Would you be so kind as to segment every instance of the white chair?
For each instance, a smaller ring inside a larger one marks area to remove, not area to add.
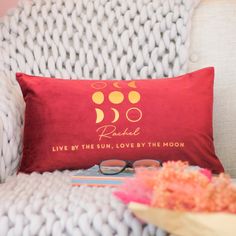
[[[147,11],[143,10],[142,4],[150,1],[139,0],[134,3],[130,1],[107,1],[47,0],[34,0],[33,5],[29,2],[18,7],[0,23],[0,160],[0,179],[7,182],[0,184],[0,235],[133,235],[165,235],[168,234],[150,225],[144,225],[131,215],[125,206],[116,200],[111,194],[111,190],[107,188],[71,188],[70,183],[70,177],[74,172],[67,171],[50,173],[12,176],[16,171],[22,151],[22,143],[24,102],[18,85],[15,79],[15,72],[19,71],[31,74],[69,78],[89,77],[107,79],[129,79],[133,77],[153,77],[172,76],[186,72],[189,60],[189,71],[208,66],[215,66],[216,70],[214,114],[214,132],[216,151],[227,172],[236,177],[236,49],[236,2],[232,0],[202,0],[195,12],[192,27],[190,53],[189,56],[185,46],[188,46],[188,27],[180,22],[173,34],[177,43],[173,46],[164,33],[167,29],[162,24],[151,30],[150,26],[155,19],[150,17],[152,10]],[[182,13],[187,20],[191,1],[186,0]],[[120,15],[114,15],[111,10],[113,4],[118,4],[120,8]],[[156,13],[161,15],[168,10],[168,1],[162,0],[162,12]],[[133,35],[132,48],[127,47],[130,35]],[[114,23],[115,17],[121,17],[121,24]],[[134,19],[138,11],[139,17],[130,24],[130,19]],[[172,48],[176,46],[176,55],[172,55]],[[116,30],[114,34],[109,33],[111,28]],[[104,16],[106,20],[101,26],[101,20]],[[168,46],[168,61],[165,50]],[[158,52],[155,46],[158,40]],[[130,13],[124,13],[128,8]],[[92,18],[95,11],[96,18]]]

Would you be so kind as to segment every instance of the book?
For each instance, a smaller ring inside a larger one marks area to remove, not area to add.
[[[110,187],[114,187],[123,183],[126,179],[131,177],[133,176],[133,172],[127,172],[125,171],[121,173],[114,175],[106,175],[102,174],[99,170],[99,167],[96,165],[89,169],[80,171],[71,177],[71,182],[72,186],[83,186],[81,185],[100,187],[106,187],[106,186]]]

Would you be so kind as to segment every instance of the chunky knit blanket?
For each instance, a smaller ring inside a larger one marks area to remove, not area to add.
[[[190,24],[192,13],[198,0],[94,0],[25,0],[4,18],[0,20],[0,182],[4,182],[8,176],[15,173],[21,157],[24,119],[24,102],[18,85],[15,79],[15,72],[22,72],[30,74],[75,79],[89,78],[100,79],[122,79],[164,77],[169,77],[184,74],[187,70]],[[46,235],[83,235],[87,236],[100,235],[105,236],[116,235],[125,236],[154,235],[165,236],[165,232],[150,225],[145,225],[133,216],[125,206],[112,196],[112,189],[106,188],[71,187],[70,182],[70,177],[73,172],[59,172],[27,175],[21,174],[8,178],[6,183],[0,184],[0,236],[27,235],[41,236]]]
[[[146,225],[133,216],[126,206],[116,199],[112,194],[113,189],[109,188],[89,187],[72,187],[71,183],[71,177],[75,172],[68,171],[62,172],[57,172],[50,173],[38,174],[34,173],[30,175],[20,174],[18,176],[9,178],[6,183],[0,185],[0,236],[34,236],[38,236],[53,235],[58,236],[62,235],[87,236],[114,236],[112,235],[126,236],[130,235],[137,236],[166,236],[167,233],[151,225]]]
[[[24,102],[19,88],[15,78],[15,72],[22,72],[30,74],[57,77],[68,79],[92,78],[97,79],[121,79],[167,77],[183,74],[187,71],[189,39],[190,33],[191,17],[198,0],[114,0],[110,1],[102,0],[25,0],[0,21],[0,148],[0,182],[15,172],[20,160],[22,149],[22,137],[24,118]]]

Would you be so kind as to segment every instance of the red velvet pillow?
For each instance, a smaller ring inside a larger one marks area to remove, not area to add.
[[[134,160],[146,158],[151,158],[164,161],[171,160],[186,160],[192,165],[208,168],[217,173],[223,171],[223,167],[215,154],[213,142],[212,123],[213,90],[214,68],[207,68],[175,78],[169,79],[138,80],[126,81],[67,80],[38,77],[18,73],[17,78],[22,90],[26,104],[25,119],[23,157],[19,171],[28,173],[35,171],[41,172],[54,170],[87,168],[106,159],[117,159]]]

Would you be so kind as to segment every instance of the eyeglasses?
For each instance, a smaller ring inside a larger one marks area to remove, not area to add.
[[[127,168],[131,168],[135,169],[140,167],[153,168],[157,168],[161,167],[162,163],[161,161],[150,159],[145,159],[134,161],[135,162],[129,161],[120,160],[114,159],[110,159],[112,160],[106,160],[101,162],[99,165],[100,172],[105,175],[113,175],[118,174],[122,172]]]

